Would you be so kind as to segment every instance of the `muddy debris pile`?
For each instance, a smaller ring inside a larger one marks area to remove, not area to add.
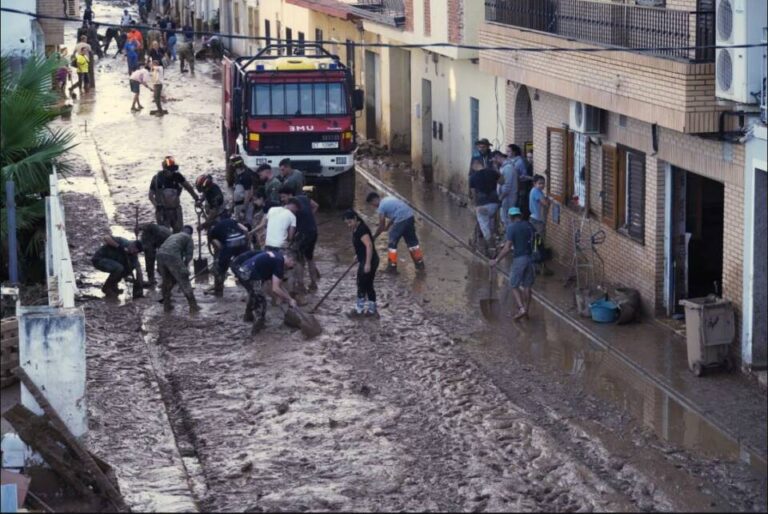
[[[358,159],[366,157],[382,157],[390,155],[390,151],[387,145],[382,145],[372,139],[363,139],[358,142],[356,157]]]

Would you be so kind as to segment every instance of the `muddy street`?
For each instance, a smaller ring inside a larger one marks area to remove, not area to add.
[[[194,283],[201,313],[191,318],[178,291],[175,312],[163,314],[159,289],[149,289],[144,299],[105,302],[99,289],[107,275],[94,271],[89,259],[105,234],[132,236],[136,224],[155,220],[146,192],[165,155],[174,155],[188,181],[205,172],[224,184],[224,160],[219,125],[221,92],[218,64],[198,61],[195,76],[180,73],[177,63],[165,72],[168,116],[132,113],[125,58],[106,57],[98,63],[97,91],[74,101],[72,119],[58,122],[76,131],[75,171],[63,188],[70,245],[87,321],[89,444],[115,468],[123,495],[134,511],[539,511],[556,512],[688,510],[705,511],[764,511],[766,507],[765,453],[752,460],[696,415],[684,411],[662,434],[653,412],[645,417],[648,398],[668,399],[546,309],[535,305],[531,324],[486,325],[476,308],[488,282],[488,270],[460,245],[420,218],[417,225],[427,261],[427,273],[417,274],[404,251],[399,274],[377,276],[381,318],[354,320],[345,315],[355,299],[355,279],[351,273],[317,312],[324,334],[310,341],[284,325],[279,306],[268,307],[266,329],[256,336],[242,319],[246,294],[229,276],[222,299],[205,293],[213,278]],[[335,211],[321,211],[317,260],[322,279],[309,304],[313,305],[353,259],[350,233]],[[358,175],[355,206],[373,223],[373,213],[363,203],[372,187]],[[117,20],[123,7],[94,1],[97,17]],[[182,194],[185,223],[196,225],[192,197]],[[378,241],[379,255],[386,256],[386,242]]]

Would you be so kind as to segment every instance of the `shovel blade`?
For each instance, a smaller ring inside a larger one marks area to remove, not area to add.
[[[208,266],[208,262],[206,258],[200,259],[195,259],[193,263],[194,271],[195,275],[199,275],[207,272]]]
[[[288,326],[295,328],[299,328],[304,336],[308,339],[316,337],[322,333],[322,327],[313,315],[305,312],[298,308],[290,308],[286,310],[284,318],[284,323]]]
[[[481,313],[486,320],[493,322],[497,321],[500,317],[500,304],[498,299],[492,298],[486,299],[481,299],[480,302]]]

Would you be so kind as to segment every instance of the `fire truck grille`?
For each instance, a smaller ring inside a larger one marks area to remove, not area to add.
[[[337,133],[323,134],[312,133],[302,134],[291,133],[275,134],[267,134],[261,133],[260,152],[269,155],[292,154],[336,154],[340,153],[340,142],[341,134]]]

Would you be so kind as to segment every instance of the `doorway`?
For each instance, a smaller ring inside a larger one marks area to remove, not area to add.
[[[514,112],[514,131],[511,143],[517,143],[521,148],[526,149],[532,146],[533,138],[533,121],[531,100],[528,88],[524,86],[520,86],[516,96]]]
[[[433,171],[432,166],[433,158],[432,151],[433,137],[432,100],[432,94],[431,81],[426,79],[422,79],[422,92],[421,90],[422,101],[422,171],[425,182],[431,183],[433,178]]]
[[[380,82],[380,59],[379,55],[371,51],[365,51],[365,82],[366,138],[379,140],[378,128],[380,125],[381,114],[379,108]]]
[[[712,293],[722,295],[724,207],[724,185],[718,182],[679,168],[672,167],[670,246],[671,275],[668,308],[668,314],[681,313],[683,308],[678,305],[680,299],[702,297]]]

